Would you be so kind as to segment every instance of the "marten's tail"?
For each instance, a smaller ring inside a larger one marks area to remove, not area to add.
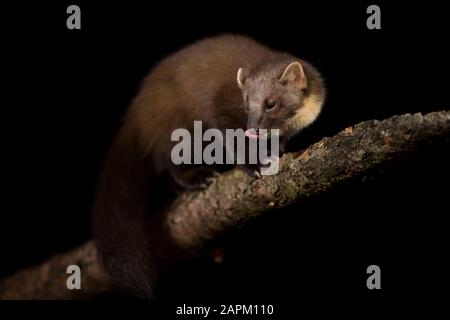
[[[156,284],[156,267],[153,260],[147,220],[149,207],[147,175],[145,165],[137,151],[137,144],[130,137],[120,133],[106,158],[98,184],[93,209],[93,224],[92,229],[95,242],[104,267],[111,277],[112,282],[122,289],[133,292],[138,296],[148,298],[153,296]]]
[[[152,259],[150,244],[145,240],[146,236],[143,228],[145,224],[138,221],[124,221],[120,222],[117,220],[113,223],[104,222],[102,226],[97,225],[94,229],[94,237],[102,264],[108,274],[111,278],[112,282],[117,288],[119,292],[130,293],[138,297],[145,298],[152,298],[154,294],[157,280],[155,263]]]

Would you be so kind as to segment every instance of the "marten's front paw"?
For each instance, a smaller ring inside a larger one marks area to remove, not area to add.
[[[196,191],[204,189],[208,187],[214,180],[219,174],[211,168],[207,167],[201,167],[195,168],[196,167],[184,170],[174,171],[172,173],[172,177],[177,186],[184,190],[191,191]]]
[[[258,165],[251,165],[245,164],[243,165],[237,165],[237,168],[240,170],[244,171],[246,174],[255,179],[261,178],[260,169]]]
[[[195,189],[190,189],[193,190],[199,190],[206,189],[209,185],[213,184],[212,183],[219,174],[219,173],[215,171],[211,171],[213,172],[204,173],[204,176],[200,176],[198,177],[196,182],[194,182],[193,187]]]

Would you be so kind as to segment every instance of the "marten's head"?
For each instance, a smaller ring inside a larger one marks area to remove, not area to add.
[[[237,84],[242,91],[244,104],[248,114],[248,118],[246,135],[250,138],[258,138],[258,129],[279,129],[282,136],[288,136],[311,124],[318,116],[321,110],[324,99],[324,86],[319,74],[309,65],[296,61],[284,62],[271,62],[263,64],[253,69],[239,68],[237,75]]]

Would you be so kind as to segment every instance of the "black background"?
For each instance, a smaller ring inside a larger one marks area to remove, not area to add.
[[[328,99],[319,120],[296,140],[295,148],[302,148],[326,135],[332,135],[350,125],[373,118],[382,119],[395,114],[433,111],[449,109],[450,95],[449,86],[450,62],[448,13],[442,5],[428,1],[423,4],[371,2],[334,3],[302,1],[290,2],[211,2],[190,4],[121,1],[117,2],[57,1],[53,3],[23,3],[3,9],[5,91],[2,105],[3,149],[3,192],[0,241],[0,277],[43,260],[54,254],[72,248],[89,238],[91,201],[101,161],[119,125],[121,116],[138,88],[140,80],[158,60],[197,39],[222,33],[237,33],[249,35],[277,49],[288,51],[310,61],[322,72],[328,86]],[[320,302],[319,313],[334,305],[351,310],[357,305],[372,310],[397,303],[401,298],[422,300],[427,297],[444,297],[437,291],[445,287],[449,238],[444,219],[448,212],[449,152],[440,144],[381,174],[374,172],[339,186],[331,193],[270,215],[227,239],[227,254],[223,265],[214,264],[207,256],[181,266],[164,287],[158,301],[209,303],[273,303],[280,315],[303,310]],[[382,272],[382,291],[369,291],[366,287],[366,267],[372,264],[380,265]],[[380,5],[382,14],[382,30],[366,29],[366,7],[373,3]],[[66,7],[71,4],[81,5],[82,30],[66,30]]]

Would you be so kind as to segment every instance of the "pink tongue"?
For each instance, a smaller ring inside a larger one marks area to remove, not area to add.
[[[245,135],[249,138],[252,139],[256,139],[258,138],[258,134],[257,134],[255,129],[248,129],[245,131]]]

